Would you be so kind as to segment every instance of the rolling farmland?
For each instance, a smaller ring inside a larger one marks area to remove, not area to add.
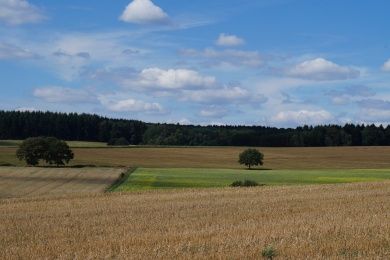
[[[270,245],[274,247],[280,259],[370,259],[374,258],[383,259],[390,257],[390,205],[388,199],[390,195],[390,147],[276,148],[260,148],[265,155],[265,165],[262,170],[247,170],[237,163],[238,154],[245,148],[223,147],[162,148],[157,147],[100,148],[73,148],[76,155],[73,165],[140,166],[121,185],[115,186],[114,193],[102,193],[124,173],[124,168],[91,168],[0,167],[0,233],[0,244],[4,259],[39,258],[83,259],[93,258],[170,259],[174,258],[195,259],[213,258],[248,259],[259,259],[264,248]],[[15,147],[0,147],[0,164],[24,165],[15,158]],[[233,188],[227,187],[233,180],[252,179],[268,186],[251,188]]]

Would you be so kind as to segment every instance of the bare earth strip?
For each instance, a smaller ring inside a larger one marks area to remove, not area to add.
[[[208,189],[192,190],[153,191],[125,194],[101,194],[82,196],[77,195],[29,199],[0,199],[0,248],[2,248],[2,258],[9,259],[153,259],[261,259],[261,250],[271,243],[276,249],[279,255],[278,259],[390,259],[390,182],[371,183],[276,187]]]
[[[69,168],[36,168],[28,167],[24,168],[12,167],[0,167],[0,198],[24,197],[28,197],[44,195],[57,195],[74,193],[95,192],[103,192],[106,188],[117,180],[119,176],[124,170],[116,168],[83,168],[79,169]]]

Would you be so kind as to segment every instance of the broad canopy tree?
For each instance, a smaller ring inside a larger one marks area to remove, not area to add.
[[[245,165],[246,165],[250,170],[252,166],[264,165],[263,164],[264,155],[256,149],[250,148],[239,154],[239,163]]]
[[[16,155],[19,160],[23,160],[29,165],[34,166],[38,165],[40,160],[43,160],[47,163],[51,165],[63,166],[64,165],[74,158],[74,155],[70,148],[66,142],[53,137],[32,137],[34,138],[29,138],[23,141],[16,153]]]

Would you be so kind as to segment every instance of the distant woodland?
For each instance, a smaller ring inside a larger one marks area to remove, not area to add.
[[[56,137],[64,140],[109,142],[113,139],[122,138],[126,139],[130,145],[168,145],[191,146],[250,146],[283,147],[326,146],[379,146],[390,145],[390,126],[361,125],[347,124],[343,126],[335,125],[305,126],[294,128],[281,128],[258,126],[204,126],[148,123],[134,120],[112,119],[95,115],[88,114],[41,112],[0,111],[0,139],[24,139],[29,137],[46,136]]]

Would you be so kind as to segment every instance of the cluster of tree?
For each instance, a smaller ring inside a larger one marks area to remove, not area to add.
[[[369,146],[378,145],[390,145],[390,126],[385,127],[372,125],[361,125],[347,124],[343,126],[336,125],[308,126],[294,128],[280,128],[257,126],[187,126],[164,124],[149,125],[143,137],[143,143],[153,145],[179,145],[202,146],[252,146],[275,147],[336,146],[356,146],[365,145]]]
[[[122,137],[118,138],[113,138],[109,140],[107,144],[110,146],[126,146],[130,145],[130,144],[126,138]]]
[[[186,126],[175,124],[153,124],[132,120],[111,119],[95,115],[70,113],[34,112],[0,111],[0,139],[23,139],[34,136],[54,136],[61,139],[67,140],[96,141],[107,142],[114,145],[118,143],[125,144],[169,145],[204,146],[266,146],[270,147],[315,146],[329,146],[390,145],[390,126],[361,125],[347,124],[343,126],[336,125],[308,126],[293,128],[281,128],[257,126]]]
[[[24,160],[28,165],[35,166],[39,164],[40,160],[42,160],[51,165],[55,164],[58,166],[67,164],[70,160],[74,158],[74,155],[70,148],[65,141],[59,140],[54,137],[35,137],[31,138],[28,138],[22,142],[18,149],[16,153],[18,160]]]
[[[147,125],[143,122],[132,120],[123,120],[111,119],[95,115],[70,113],[36,112],[0,111],[0,139],[25,139],[29,137],[42,136],[53,136],[64,140],[87,141],[95,141],[108,142],[112,139],[125,138],[131,144],[140,144]]]

